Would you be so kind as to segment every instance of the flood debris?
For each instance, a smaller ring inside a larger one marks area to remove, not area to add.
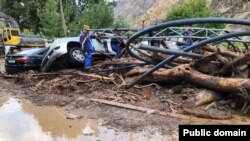
[[[9,80],[20,85],[24,88],[39,94],[37,95],[30,95],[34,100],[44,105],[54,105],[63,106],[71,104],[79,108],[90,104],[89,100],[93,98],[105,100],[111,102],[117,102],[118,104],[127,104],[138,105],[141,109],[148,107],[142,111],[149,113],[156,113],[161,115],[186,118],[185,114],[199,117],[217,119],[229,119],[230,117],[216,111],[222,111],[229,114],[234,110],[237,112],[248,113],[249,107],[249,76],[240,74],[244,73],[247,68],[239,70],[249,61],[246,53],[235,53],[229,50],[215,50],[216,46],[209,45],[199,51],[209,54],[201,59],[192,59],[189,63],[177,62],[171,69],[163,68],[156,71],[141,81],[140,85],[136,85],[129,89],[123,89],[129,82],[146,72],[154,66],[137,61],[130,57],[126,58],[116,59],[111,62],[102,62],[103,65],[98,64],[89,72],[82,72],[76,69],[62,70],[58,72],[44,73],[39,73],[32,71],[25,72],[14,76],[1,74],[5,78],[13,78]],[[148,100],[153,100],[160,105],[155,107],[150,105],[146,105]],[[187,111],[186,108],[202,110],[199,113],[191,111]],[[231,102],[224,104],[219,103],[227,98]],[[77,97],[83,97],[80,101]],[[159,92],[160,96],[156,96]],[[69,116],[70,120],[73,117]],[[217,114],[217,116],[210,116]],[[131,109],[137,109],[137,107]],[[120,69],[121,71],[116,71]]]
[[[154,29],[168,27],[168,23],[158,26],[152,27],[144,31],[139,32],[131,37],[128,41],[122,40],[123,44],[126,44],[127,53],[123,52],[125,57],[119,58],[113,58],[106,61],[96,62],[91,70],[87,72],[83,72],[76,69],[47,73],[39,73],[32,71],[25,72],[14,76],[2,74],[0,76],[6,78],[12,78],[12,81],[20,85],[24,88],[37,93],[29,97],[36,97],[35,101],[38,101],[44,104],[49,104],[63,106],[70,104],[77,108],[93,104],[93,98],[98,99],[107,100],[102,102],[109,104],[113,102],[113,105],[128,106],[127,104],[137,105],[139,107],[134,107],[129,109],[142,109],[142,111],[147,112],[144,108],[150,109],[149,112],[163,113],[167,115],[173,114],[173,117],[179,117],[174,114],[180,115],[189,114],[199,117],[218,119],[219,115],[214,117],[218,111],[222,111],[226,113],[236,112],[249,113],[250,105],[249,106],[250,98],[250,54],[247,46],[241,47],[236,44],[231,48],[221,47],[221,44],[216,44],[221,40],[232,41],[231,38],[241,36],[245,36],[250,34],[249,32],[234,32],[203,40],[181,50],[171,50],[168,45],[158,46],[146,45],[139,41],[143,40],[144,34]],[[198,19],[194,22],[192,19],[175,21],[180,25],[184,25],[188,20],[191,24],[197,22],[203,24],[205,20],[209,22],[228,23],[241,23],[246,25],[250,25],[249,21],[239,21],[224,19],[215,19]],[[166,42],[166,39],[154,37],[146,41],[150,42],[157,39],[157,42]],[[202,110],[198,113],[186,108]],[[78,97],[85,97],[79,101]],[[224,117],[220,119],[227,119],[228,116]],[[228,100],[228,103],[223,102]]]

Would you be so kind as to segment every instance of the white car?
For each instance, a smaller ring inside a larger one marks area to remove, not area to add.
[[[68,62],[70,65],[79,66],[83,66],[84,57],[82,51],[80,42],[80,37],[66,37],[68,38],[63,38],[57,39],[51,44],[48,51],[44,57],[42,62],[41,65],[41,70],[44,72],[50,71],[53,67],[54,68],[67,65]],[[103,34],[99,37],[104,37],[100,39],[102,42],[99,41],[95,38],[91,38],[96,52],[94,54],[93,52],[93,57],[102,55],[103,56],[115,56],[116,53],[112,50],[111,45],[111,38],[113,42],[112,35],[114,34],[106,33],[101,33]],[[106,43],[102,43],[105,39]]]

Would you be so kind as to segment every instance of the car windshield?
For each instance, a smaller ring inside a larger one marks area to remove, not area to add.
[[[20,55],[25,55],[23,54],[27,55],[31,55],[38,54],[43,50],[46,50],[48,48],[34,48],[26,50],[25,50],[18,53]]]

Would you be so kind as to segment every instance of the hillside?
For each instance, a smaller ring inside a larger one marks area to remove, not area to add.
[[[141,27],[143,22],[144,21],[145,21],[145,25],[151,25],[157,22],[160,22],[165,17],[166,13],[170,10],[172,6],[178,2],[180,0],[136,0],[138,1],[130,0],[119,0],[115,9],[115,18],[120,17],[118,16],[125,18],[129,22],[135,27]]]
[[[146,25],[151,25],[155,23],[160,22],[164,19],[168,11],[176,4],[182,0],[127,0],[119,0],[115,9],[115,18],[119,17],[123,17],[124,18],[134,27],[141,27],[143,24],[143,20],[145,24]],[[250,16],[250,1],[248,0],[207,0],[208,3],[212,8],[220,13],[225,17],[231,17],[241,19],[249,18]]]

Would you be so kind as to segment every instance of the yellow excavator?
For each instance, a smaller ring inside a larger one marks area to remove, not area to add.
[[[5,14],[0,12],[0,54],[3,55],[13,54],[13,52],[14,50],[19,51],[25,48],[44,47],[46,46],[46,43],[44,39],[39,36],[33,35],[25,35],[20,33],[20,29],[18,24],[17,24],[16,20],[9,16]]]

